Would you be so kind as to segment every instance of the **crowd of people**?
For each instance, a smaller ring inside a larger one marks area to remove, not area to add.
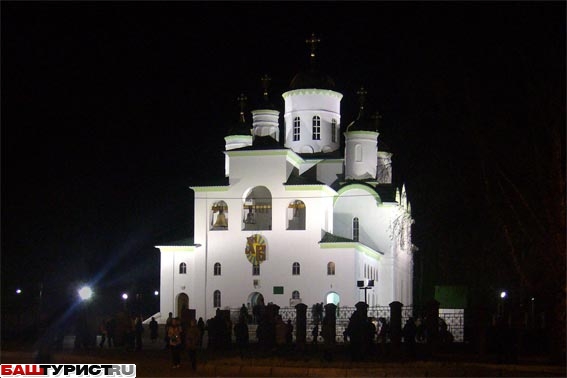
[[[175,318],[170,311],[165,322],[163,338],[164,348],[170,350],[172,368],[178,369],[185,355],[193,370],[197,367],[197,351],[202,349],[205,333],[207,337],[207,350],[213,353],[235,347],[239,352],[241,358],[245,357],[250,343],[249,323],[255,323],[256,328],[255,339],[261,350],[270,353],[286,353],[295,349],[294,336],[294,325],[291,320],[284,321],[281,315],[268,306],[256,306],[251,316],[247,307],[243,304],[238,314],[238,321],[233,325],[230,311],[217,309],[215,316],[205,321],[201,317],[197,320],[186,312]],[[350,318],[343,334],[344,340],[349,349],[352,361],[359,361],[371,356],[387,355],[390,349],[386,346],[391,342],[390,325],[385,317],[372,318],[368,316],[364,308],[357,308]],[[102,348],[106,347],[125,346],[130,350],[142,350],[144,327],[141,316],[128,318],[122,313],[115,317],[106,319],[101,322],[99,330],[100,338],[98,346]],[[312,312],[313,325],[310,330],[312,350],[316,351],[321,350],[323,359],[332,361],[336,327],[332,324],[336,319],[325,316],[323,303],[313,305]],[[403,342],[405,356],[412,359],[416,357],[416,340],[420,340],[423,329],[420,319],[417,323],[413,318],[409,318],[402,328],[400,337]],[[159,327],[157,321],[153,316],[148,324],[150,341],[153,345],[159,341]]]

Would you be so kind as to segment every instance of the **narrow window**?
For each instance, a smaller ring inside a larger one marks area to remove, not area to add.
[[[352,232],[352,236],[354,241],[359,241],[359,220],[356,216],[355,218],[353,218]]]
[[[253,264],[252,267],[252,275],[255,276],[259,276],[260,274],[260,265],[258,264]]]
[[[313,135],[312,139],[315,140],[320,140],[320,133],[321,125],[321,121],[319,116],[314,116],[312,120],[313,131]]]
[[[337,129],[337,121],[334,119],[332,119],[331,124],[331,125],[332,142],[335,143],[336,143],[338,138],[337,137],[338,134]]]
[[[335,275],[335,263],[333,262],[329,262],[327,265],[327,274],[330,275]]]
[[[356,144],[358,145],[355,145],[355,161],[358,162],[362,162],[362,147],[360,144]]]
[[[221,293],[219,290],[215,290],[213,296],[213,307],[217,307],[217,308],[221,307]]]
[[[294,118],[293,129],[293,141],[299,141],[300,139],[300,117],[296,117]]]
[[[214,275],[216,276],[220,276],[221,274],[221,264],[217,262],[217,263],[214,264]]]
[[[294,262],[292,266],[292,275],[300,275],[300,264],[298,262]]]
[[[292,299],[300,299],[300,295],[299,291],[296,290],[292,292]]]
[[[187,272],[187,267],[186,263],[180,263],[179,268],[179,274],[186,274]]]

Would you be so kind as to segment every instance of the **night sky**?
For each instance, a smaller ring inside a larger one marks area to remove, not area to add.
[[[362,2],[243,3],[239,2],[2,2],[2,298],[9,299],[16,287],[36,288],[42,281],[45,295],[53,305],[72,295],[78,282],[92,282],[98,291],[112,296],[121,291],[148,293],[159,287],[159,251],[153,246],[192,236],[192,184],[213,184],[224,177],[224,135],[238,117],[237,95],[246,93],[251,111],[262,94],[260,76],[271,75],[270,99],[283,111],[282,94],[295,74],[309,66],[306,40],[314,31],[321,40],[318,50],[319,68],[335,79],[337,91],[342,93],[342,129],[357,116],[357,88],[367,88],[367,107],[383,115],[379,139],[394,152],[394,181],[399,185],[405,182],[415,221],[413,232],[420,295],[431,296],[434,284],[482,285],[484,292],[501,287],[524,287],[522,276],[537,277],[554,265],[564,271],[564,254],[547,256],[540,271],[527,271],[517,265],[533,266],[542,250],[542,230],[564,234],[565,128],[565,2]]]

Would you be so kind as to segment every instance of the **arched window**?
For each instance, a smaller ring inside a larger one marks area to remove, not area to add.
[[[356,216],[354,219],[353,217],[352,233],[352,237],[354,241],[359,241],[359,220]]]
[[[257,276],[260,275],[260,264],[253,264],[252,267],[252,274],[253,276]]]
[[[305,230],[306,220],[306,208],[304,202],[300,200],[294,200],[288,205],[287,214],[287,230]]]
[[[335,143],[336,143],[338,139],[338,134],[337,121],[334,119],[332,119],[331,124],[331,125],[332,142]]]
[[[228,208],[227,204],[223,201],[218,201],[213,204],[211,208],[210,225],[210,230],[228,230]]]
[[[293,129],[293,141],[299,141],[300,139],[300,117],[296,117],[294,118]]]
[[[221,264],[217,262],[217,263],[214,264],[214,275],[216,276],[220,276],[221,274]]]
[[[221,307],[221,293],[219,290],[215,290],[213,296],[213,307]]]
[[[294,262],[292,266],[292,275],[300,275],[300,264],[298,262]]]
[[[264,186],[257,186],[250,189],[246,195],[243,205],[242,222],[242,230],[272,230],[272,195],[268,188]]]
[[[320,140],[321,125],[321,121],[319,116],[314,116],[312,120],[313,132],[313,140]]]
[[[187,267],[186,263],[180,263],[179,268],[179,274],[186,274],[187,272]]]
[[[329,262],[327,265],[327,274],[330,275],[335,275],[335,263],[333,262]]]
[[[300,295],[299,291],[295,290],[292,293],[292,299],[300,299]]]

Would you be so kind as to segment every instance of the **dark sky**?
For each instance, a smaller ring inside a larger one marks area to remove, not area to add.
[[[270,74],[272,101],[283,109],[282,94],[295,74],[308,66],[306,39],[313,31],[321,38],[318,57],[321,69],[334,78],[342,99],[342,123],[345,127],[356,114],[356,91],[361,85],[368,89],[368,107],[383,114],[381,136],[395,153],[395,182],[405,182],[416,221],[412,238],[420,249],[416,267],[430,284],[470,284],[488,269],[477,262],[502,244],[501,230],[488,212],[503,199],[488,200],[482,171],[504,172],[529,201],[535,201],[541,193],[532,181],[553,167],[546,155],[534,160],[534,154],[554,150],[549,141],[560,140],[560,161],[564,172],[565,36],[565,2],[360,2],[246,2],[6,2],[2,2],[2,287],[4,296],[16,286],[44,282],[46,293],[70,292],[78,281],[90,281],[107,290],[149,290],[159,285],[159,253],[154,245],[192,236],[192,193],[187,186],[213,182],[224,175],[224,135],[238,115],[236,97],[244,91],[252,109],[261,95],[260,76]],[[510,264],[504,256],[493,263]],[[514,281],[513,274],[499,279]]]

